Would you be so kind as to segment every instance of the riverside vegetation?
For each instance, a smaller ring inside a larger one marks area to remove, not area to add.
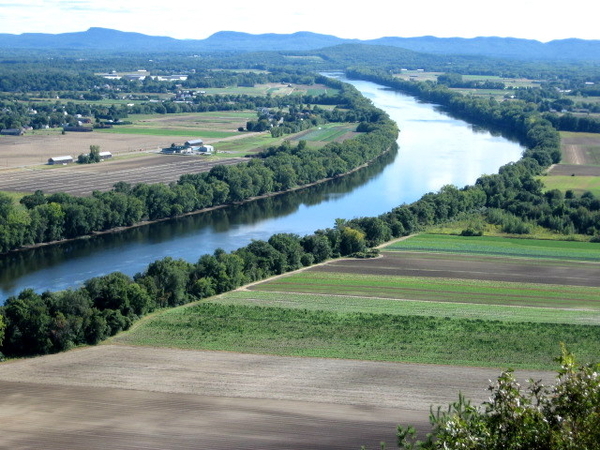
[[[567,199],[558,191],[544,192],[542,183],[535,178],[546,166],[560,159],[559,134],[548,121],[521,102],[494,103],[449,92],[446,88],[412,83],[409,87],[421,97],[451,105],[463,115],[512,131],[528,146],[522,160],[501,167],[498,174],[481,176],[474,185],[459,189],[449,185],[409,205],[402,205],[380,216],[341,220],[333,227],[305,236],[278,234],[265,241],[259,240],[230,253],[218,250],[212,255],[204,255],[194,264],[168,258],[154,262],[143,272],[133,277],[117,273],[88,280],[80,289],[39,294],[29,290],[7,300],[2,310],[6,324],[2,351],[9,355],[29,355],[60,351],[81,344],[94,344],[129,327],[138,318],[156,309],[175,306],[228,291],[247,283],[341,256],[368,255],[370,248],[394,238],[414,233],[434,224],[448,221],[466,213],[483,212],[485,219],[510,233],[528,234],[536,223],[564,233],[579,232],[592,237],[600,231],[600,201],[591,196]],[[376,109],[354,89],[336,81],[340,100],[347,108],[336,112],[358,120],[362,136],[340,143],[329,143],[319,152],[300,145],[269,149],[247,163],[233,168],[216,167],[206,174],[184,176],[178,184],[129,187],[120,184],[111,192],[77,200],[59,193],[48,197],[40,193],[24,197],[22,201],[44,226],[42,235],[47,239],[60,238],[65,229],[71,230],[77,222],[65,228],[63,204],[73,217],[88,218],[79,202],[92,204],[91,210],[111,212],[98,219],[102,222],[121,211],[137,211],[133,218],[138,219],[145,213],[150,218],[168,216],[191,210],[212,193],[212,204],[239,201],[274,189],[280,190],[328,176],[335,176],[374,158],[394,143],[397,130],[384,113]],[[6,234],[16,243],[30,232],[32,219],[3,197],[4,217],[19,225]],[[379,82],[391,82],[380,75],[362,74]],[[41,210],[49,211],[48,219],[41,220]]]

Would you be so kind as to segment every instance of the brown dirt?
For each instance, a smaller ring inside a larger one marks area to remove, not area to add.
[[[582,163],[574,163],[572,164],[559,164],[552,166],[548,173],[549,175],[558,176],[589,176],[596,177],[600,176],[600,166],[586,165],[577,165]]]
[[[427,420],[430,405],[445,405],[456,400],[459,392],[478,403],[487,399],[486,385],[500,374],[498,370],[460,367],[308,358],[278,357],[229,353],[105,345],[58,354],[0,364],[0,448],[14,449],[117,448],[178,449],[182,448],[239,449],[325,449],[378,448],[381,440],[394,447],[396,424],[415,424],[420,431],[428,430]],[[517,371],[519,380],[531,378],[552,381],[552,373]]]
[[[112,189],[113,185],[121,180],[134,185],[138,183],[168,183],[177,181],[184,174],[197,173],[209,171],[216,164],[236,164],[245,158],[213,158],[204,156],[180,155],[146,154],[139,157],[117,160],[109,160],[96,164],[81,165],[75,164],[48,169],[24,169],[1,172],[0,185],[0,190],[30,193],[39,189],[47,193],[63,192],[74,195],[90,195],[94,190],[105,191]]]
[[[585,133],[571,133],[567,136],[562,136],[561,141],[562,159],[563,163],[573,165],[581,165],[598,164],[597,151],[600,145],[600,138],[597,134]]]
[[[485,256],[430,254],[415,252],[389,252],[382,252],[382,257],[371,259],[344,259],[331,261],[327,264],[316,266],[306,270],[375,275],[429,277],[482,280],[506,282],[541,283],[561,285],[600,287],[600,263],[568,261],[564,262],[521,259],[509,261],[505,258],[498,258]]]
[[[101,151],[110,151],[114,156],[141,151],[156,151],[171,144],[173,137],[142,135],[114,134],[107,134],[92,131],[84,133],[73,133],[46,135],[27,135],[15,137],[4,136],[0,137],[0,169],[35,165],[46,164],[49,158],[53,157],[69,155],[75,158],[80,154],[89,152],[90,145],[98,145]],[[186,138],[177,138],[185,143]]]

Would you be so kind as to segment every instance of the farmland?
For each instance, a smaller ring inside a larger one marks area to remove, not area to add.
[[[303,139],[317,147],[335,140],[339,141],[354,136],[355,125],[345,124],[326,124],[319,129],[305,131],[297,134],[274,139],[269,133],[239,132],[237,128],[245,126],[246,121],[256,117],[255,111],[229,112],[161,115],[131,115],[131,124],[87,133],[68,133],[64,135],[54,132],[42,132],[16,137],[1,137],[0,142],[0,169],[4,173],[0,182],[0,190],[25,193],[32,193],[39,189],[46,193],[63,192],[74,195],[89,195],[95,190],[106,191],[119,181],[131,183],[168,183],[177,181],[182,174],[206,172],[216,164],[236,164],[245,160],[240,157],[271,146],[279,145],[284,138],[295,140]],[[49,157],[69,154],[75,158],[82,153],[86,153],[91,145],[98,145],[102,151],[110,151],[115,157],[100,164],[85,165],[49,166],[45,164]],[[163,155],[158,153],[161,148],[201,137],[205,143],[216,146],[218,153],[214,155],[184,156]]]
[[[478,242],[468,238],[426,235],[401,241],[384,250],[381,258],[363,260],[343,259],[255,284],[242,291],[225,294],[207,302],[169,311],[142,322],[133,332],[123,334],[115,341],[128,344],[285,355],[500,367],[506,366],[539,369],[551,368],[560,342],[564,342],[583,358],[595,358],[600,340],[600,300],[598,296],[600,265],[594,244],[531,241],[523,246],[523,240],[483,238]]]
[[[600,137],[593,133],[584,133],[562,132],[561,137],[562,163],[553,166],[542,179],[547,190],[557,189],[563,192],[569,190],[578,195],[587,191],[591,192],[596,196],[600,196]]]
[[[101,346],[3,364],[0,374],[0,388],[4,393],[0,424],[4,439],[14,446],[43,441],[55,448],[84,439],[88,449],[104,448],[108,442],[119,448],[128,448],[128,442],[155,448],[201,442],[206,448],[311,448],[344,449],[364,445],[374,448],[381,442],[393,443],[396,424],[414,424],[422,433],[428,430],[427,418],[430,406],[455,402],[458,391],[478,403],[487,399],[487,381],[499,376],[499,368],[514,367],[518,378],[549,381],[561,340],[583,361],[598,357],[600,310],[597,293],[600,265],[594,244],[431,235],[421,235],[393,243],[382,252],[382,257],[368,260],[342,259],[280,276],[196,303],[152,314]],[[35,422],[14,419],[16,411],[36,413]],[[60,399],[60,411],[38,409]],[[93,426],[79,419],[94,410]]]

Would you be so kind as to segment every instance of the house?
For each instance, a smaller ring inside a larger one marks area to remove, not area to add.
[[[99,156],[101,159],[105,159],[112,158],[112,153],[108,151],[102,151],[104,152],[99,152]]]
[[[74,159],[70,156],[60,156],[58,157],[53,157],[48,159],[48,164],[50,165],[65,164],[72,163]]]

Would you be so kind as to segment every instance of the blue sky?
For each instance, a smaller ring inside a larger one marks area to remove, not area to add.
[[[514,37],[546,41],[565,38],[600,39],[600,28],[597,24],[597,8],[592,0],[574,0],[558,3],[536,0],[505,0],[498,2],[487,2],[479,0],[371,0],[364,2],[303,0],[299,2],[253,2],[246,0],[208,1],[176,2],[148,0],[0,0],[0,32],[15,34],[35,32],[52,34],[67,32],[84,31],[91,27],[102,27],[143,33],[154,36],[169,36],[181,39],[203,39],[218,31],[240,31],[254,34],[267,33],[290,33],[298,31],[309,31],[347,38],[370,39],[388,36],[408,37],[430,35],[441,37],[462,37],[491,36]]]

